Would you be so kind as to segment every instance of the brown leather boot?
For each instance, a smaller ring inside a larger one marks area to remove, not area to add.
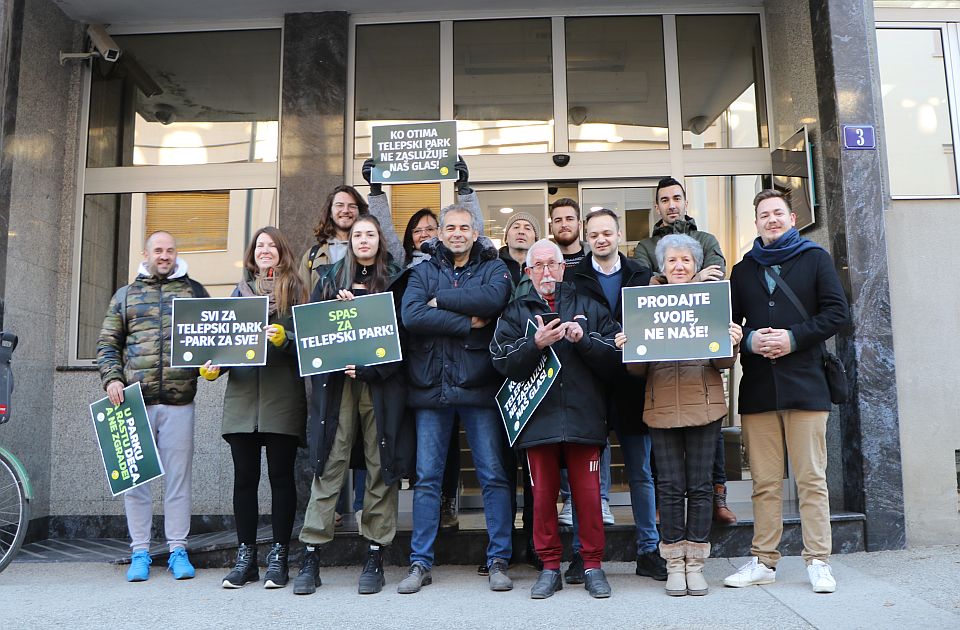
[[[724,484],[714,484],[714,503],[713,520],[718,523],[725,525],[734,525],[737,521],[737,516],[727,507],[726,494],[726,488]]]

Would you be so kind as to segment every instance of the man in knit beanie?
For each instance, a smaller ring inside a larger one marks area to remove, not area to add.
[[[527,252],[540,236],[539,223],[533,215],[523,212],[517,212],[510,217],[506,224],[504,234],[505,245],[500,249],[500,258],[504,261],[508,268],[515,286],[520,282]]]

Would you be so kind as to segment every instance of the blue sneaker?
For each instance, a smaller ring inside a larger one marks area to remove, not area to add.
[[[127,578],[128,582],[139,582],[146,581],[149,577],[149,567],[152,563],[152,559],[148,551],[144,550],[134,551],[131,557],[131,562],[127,574]]]
[[[195,569],[188,559],[188,555],[183,547],[176,547],[170,554],[168,561],[168,568],[172,573],[174,578],[178,580],[189,579],[195,577]]]

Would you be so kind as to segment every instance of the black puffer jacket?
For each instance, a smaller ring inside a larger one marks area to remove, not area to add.
[[[831,402],[823,364],[821,343],[835,334],[849,321],[848,305],[832,259],[826,251],[818,248],[805,251],[781,265],[780,274],[796,295],[812,319],[805,319],[778,286],[771,295],[768,290],[763,268],[750,256],[733,267],[731,278],[732,317],[735,323],[742,323],[744,340],[740,358],[743,370],[737,405],[739,414],[749,414],[791,409],[814,411],[830,411]],[[760,355],[749,352],[746,342],[751,332],[766,327],[789,329],[796,343],[796,350],[778,359],[767,359]]]
[[[357,367],[357,380],[367,384],[371,393],[377,430],[381,471],[385,483],[391,485],[403,477],[414,477],[416,457],[416,430],[413,415],[404,403],[407,396],[406,374],[402,362]],[[309,431],[310,452],[317,478],[322,475],[337,432],[345,373],[335,372],[311,376],[311,407]],[[354,448],[350,464],[351,468],[363,468],[362,449]],[[398,299],[395,281],[387,288]],[[401,343],[405,340],[404,328],[400,327]],[[328,277],[335,277],[336,265],[332,269]]]
[[[489,350],[495,322],[507,303],[512,287],[509,272],[494,250],[482,249],[475,243],[468,261],[463,267],[455,269],[451,252],[440,243],[431,258],[410,270],[408,283],[402,299],[402,321],[410,336],[405,360],[409,381],[408,405],[415,408],[438,408],[455,405],[490,407],[495,405],[495,394],[502,382],[492,365]],[[473,315],[491,321],[482,328],[470,328]],[[435,297],[437,308],[427,305]]]
[[[606,395],[604,383],[618,372],[622,357],[614,342],[614,338],[620,327],[601,304],[577,294],[574,286],[567,283],[557,283],[555,306],[562,322],[578,321],[584,331],[584,337],[575,345],[563,339],[552,345],[561,365],[557,379],[519,436],[514,446],[520,448],[563,442],[601,445],[606,443],[608,430],[606,422]],[[545,350],[537,349],[532,335],[526,336],[527,322],[551,309],[535,290],[511,302],[498,322],[494,338],[490,345],[494,365],[501,374],[514,381],[523,381],[531,376]]]

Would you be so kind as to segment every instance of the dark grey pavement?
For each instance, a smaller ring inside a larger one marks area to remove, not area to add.
[[[254,584],[233,592],[220,588],[223,570],[201,570],[193,581],[175,582],[162,566],[154,566],[149,582],[129,585],[124,580],[126,567],[103,563],[16,563],[0,575],[0,628],[155,628],[166,627],[193,628],[328,628],[343,630],[358,628],[485,628],[829,628],[960,628],[960,545],[835,556],[832,562],[838,581],[838,592],[828,595],[812,594],[801,558],[784,558],[775,585],[732,590],[721,585],[723,577],[734,571],[742,559],[710,559],[706,565],[711,591],[706,597],[667,597],[662,584],[634,576],[632,563],[608,563],[606,567],[614,593],[609,600],[592,600],[582,587],[569,586],[549,600],[533,601],[528,596],[536,572],[523,565],[511,570],[516,589],[508,593],[492,593],[471,566],[443,566],[435,568],[434,583],[417,595],[397,595],[394,588],[405,572],[399,567],[387,567],[387,589],[376,596],[358,596],[355,589],[359,567],[323,569],[323,586],[313,596],[294,596],[290,588],[269,592]]]

